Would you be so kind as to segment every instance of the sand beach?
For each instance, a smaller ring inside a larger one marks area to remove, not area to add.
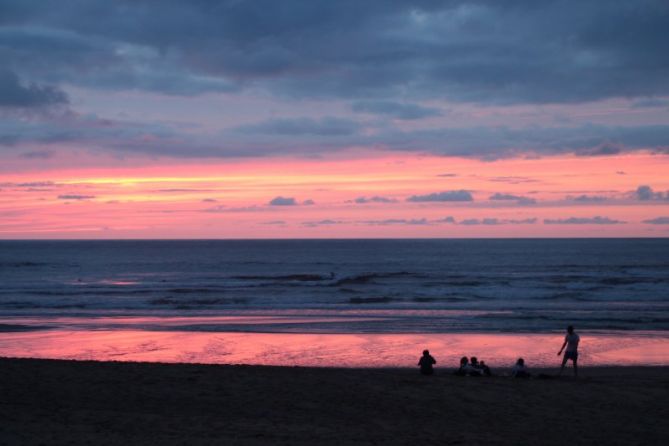
[[[450,368],[438,367],[434,376],[426,377],[411,369],[359,369],[76,361],[0,358],[0,444],[34,445],[123,444],[199,445],[218,444],[244,445],[437,444],[497,445],[618,444],[664,444],[669,435],[669,367],[584,367],[577,381],[568,372],[563,378],[519,380],[504,376],[481,378],[452,376]],[[556,369],[534,370],[554,374]]]

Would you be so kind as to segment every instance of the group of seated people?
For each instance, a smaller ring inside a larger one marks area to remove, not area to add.
[[[473,356],[469,359],[465,356],[463,356],[460,361],[460,365],[458,369],[454,372],[455,375],[460,376],[492,376],[491,370],[482,359],[479,363],[478,358]]]
[[[480,362],[477,357],[473,357],[469,358],[465,356],[461,358],[459,368],[453,373],[458,376],[492,376],[492,372],[482,359]],[[437,362],[430,354],[428,350],[424,350],[423,354],[418,363],[421,373],[425,375],[431,375],[434,373],[433,366]],[[511,371],[511,376],[515,378],[527,378],[531,377],[529,370],[526,366],[523,358],[519,358]]]

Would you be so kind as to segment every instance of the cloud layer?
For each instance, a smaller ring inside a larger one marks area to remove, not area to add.
[[[544,219],[544,224],[561,225],[604,225],[621,224],[625,224],[626,222],[619,220],[609,218],[609,217],[596,216],[594,217],[572,217],[561,219]]]
[[[53,156],[60,147],[173,157],[246,157],[276,155],[316,156],[354,149],[414,152],[492,160],[507,157],[573,154],[584,156],[612,155],[642,150],[669,154],[669,124],[665,119],[605,120],[602,113],[570,113],[561,121],[557,116],[530,123],[520,108],[550,106],[577,107],[597,101],[626,101],[634,116],[648,110],[659,113],[666,108],[669,91],[669,59],[666,55],[666,31],[669,27],[669,3],[663,0],[613,2],[602,0],[566,0],[559,2],[472,0],[384,0],[352,1],[287,0],[163,2],[125,2],[64,0],[53,6],[34,0],[0,0],[0,151],[38,163]],[[138,119],[126,119],[120,109],[94,103],[107,93],[134,96],[153,102]],[[203,96],[220,102],[208,104],[214,115],[201,132],[190,131],[173,123],[187,121]],[[165,109],[164,97],[179,105]],[[238,120],[230,110],[246,113]],[[514,114],[495,114],[512,107]]]
[[[632,3],[595,0],[554,2],[515,1],[511,4],[494,1],[369,0],[363,3],[347,0],[328,2],[305,0],[237,2],[204,1],[163,3],[90,1],[83,3],[73,0],[59,2],[57,11],[45,7],[40,1],[3,1],[0,6],[4,26],[0,38],[3,59],[26,73],[103,88],[137,88],[176,94],[184,94],[240,88],[247,82],[256,82],[281,95],[312,96],[385,97],[406,91],[409,84],[414,96],[440,96],[456,101],[507,102],[575,102],[617,96],[647,96],[669,93],[664,33],[669,25],[669,6],[663,0],[644,0]],[[81,66],[89,69],[74,77]],[[54,68],[48,72],[42,69],[48,65]]]
[[[438,192],[422,195],[413,195],[407,198],[406,201],[411,202],[466,202],[474,200],[471,192],[464,190],[453,190],[449,191]]]
[[[0,69],[0,107],[17,107],[21,108],[28,107],[38,107],[49,106],[57,104],[64,104],[68,102],[67,95],[62,91],[54,87],[50,86],[39,85],[34,83],[27,85],[22,84],[17,76],[14,72]]]

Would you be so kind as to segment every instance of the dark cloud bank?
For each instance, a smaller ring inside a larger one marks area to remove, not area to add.
[[[572,0],[557,2],[475,0],[471,1],[391,0],[341,1],[294,0],[137,2],[96,0],[64,0],[51,7],[38,0],[0,1],[2,56],[27,74],[107,88],[141,88],[179,94],[191,94],[208,90],[228,90],[244,82],[256,81],[281,94],[303,96],[387,97],[388,93],[405,92],[410,84],[415,95],[446,97],[450,100],[492,102],[577,102],[614,96],[645,96],[669,94],[668,59],[666,52],[666,30],[669,26],[669,5],[664,0],[624,2],[597,0]],[[139,69],[140,62],[153,61],[155,66]],[[88,72],[74,75],[83,65]]]
[[[113,91],[137,90],[184,96],[213,92],[243,92],[251,87],[285,99],[334,99],[346,101],[355,115],[404,120],[444,117],[444,110],[420,104],[426,100],[488,104],[578,103],[611,98],[633,98],[637,107],[662,107],[669,92],[669,59],[665,35],[669,25],[669,2],[658,0],[623,2],[600,0],[567,0],[559,2],[513,1],[350,0],[332,1],[301,0],[209,1],[150,1],[64,0],[50,5],[36,0],[0,0],[0,109],[29,109],[69,105],[64,85]],[[344,117],[282,118],[250,124],[208,138],[188,136],[187,151],[184,136],[153,123],[110,123],[108,127],[90,126],[90,118],[79,117],[64,123],[41,120],[29,122],[10,117],[0,124],[0,146],[27,143],[77,142],[86,145],[101,142],[106,149],[176,156],[250,156],[293,151],[301,153],[363,146],[394,150],[416,150],[448,155],[494,158],[530,152],[542,154],[571,153],[592,156],[642,149],[668,152],[669,125],[606,126],[583,123],[572,127],[482,128],[434,128],[406,131]]]
[[[52,86],[39,85],[35,83],[27,84],[22,84],[17,76],[13,71],[0,69],[0,107],[41,107],[68,103],[68,99],[66,94],[60,90]]]

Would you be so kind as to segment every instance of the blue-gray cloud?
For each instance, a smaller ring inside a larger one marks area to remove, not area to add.
[[[354,120],[334,117],[327,117],[318,120],[308,118],[286,119],[274,119],[255,124],[240,126],[232,131],[253,135],[273,135],[293,137],[296,136],[319,136],[324,137],[353,135],[360,129],[361,125]]]
[[[470,0],[449,1],[413,0],[324,1],[302,0],[237,2],[203,1],[193,2],[125,2],[64,0],[50,6],[38,1],[2,1],[2,33],[0,37],[0,58],[18,70],[63,82],[103,88],[142,88],[168,92],[213,90],[247,85],[261,86],[279,95],[365,98],[394,96],[400,92],[418,97],[440,97],[458,101],[499,102],[576,102],[611,97],[651,97],[669,94],[669,81],[665,31],[669,26],[669,7],[665,0],[642,0],[631,3],[596,0],[568,0],[557,2]],[[174,79],[160,80],[163,73],[175,73]]]
[[[63,194],[65,195],[60,195],[59,194],[58,199],[63,200],[87,200],[96,198],[96,196],[92,195],[71,194]]]
[[[271,206],[295,206],[298,204],[295,198],[291,197],[288,197],[278,196],[270,200],[268,204]]]
[[[607,225],[620,224],[624,224],[627,222],[614,219],[608,217],[596,216],[591,218],[585,217],[573,217],[562,219],[544,219],[544,224],[579,225]]]
[[[302,222],[302,225],[307,227],[311,227],[330,226],[337,225],[346,224],[346,222],[341,220],[325,219],[321,220],[315,221],[308,221]]]
[[[458,224],[467,226],[482,225],[497,225],[520,224],[534,224],[537,222],[537,218],[517,219],[509,219],[487,218],[477,219],[479,218],[473,218],[461,220]]]
[[[9,187],[24,188],[47,187],[58,186],[60,185],[52,181],[32,181],[30,182],[21,182],[17,183],[13,182],[6,182],[0,183],[0,187]]]
[[[632,127],[620,127],[588,124],[577,127],[538,127],[514,128],[496,127],[440,128],[402,131],[391,126],[375,126],[371,123],[363,124],[341,117],[273,119],[213,133],[193,133],[162,122],[146,122],[114,120],[69,112],[53,118],[38,116],[31,119],[15,116],[7,116],[0,120],[0,146],[16,146],[22,144],[35,144],[46,145],[67,143],[71,147],[178,157],[228,157],[261,156],[276,154],[312,155],[355,147],[372,147],[383,150],[426,152],[442,155],[494,159],[524,154],[549,155],[568,153],[593,155],[597,147],[610,140],[626,151],[645,150],[669,153],[669,125],[651,125]],[[536,181],[531,178],[492,177],[490,181],[514,183]]]
[[[438,116],[442,115],[441,110],[431,107],[426,107],[415,104],[410,104],[388,101],[360,101],[352,104],[352,110],[358,112],[362,112],[391,117],[392,118],[404,120],[412,120]]]
[[[450,191],[437,192],[423,195],[414,195],[407,198],[406,201],[411,202],[466,202],[473,201],[473,197],[470,191],[464,190],[454,190]]]
[[[515,201],[519,204],[527,205],[536,203],[536,200],[532,198],[518,195],[503,193],[495,193],[489,197],[489,200],[494,201]]]
[[[55,155],[53,151],[43,150],[37,150],[31,151],[21,153],[18,157],[25,159],[47,159],[51,158]]]
[[[32,0],[18,1],[0,0],[0,58],[4,65],[0,80],[0,107],[34,108],[68,103],[63,89],[141,90],[171,95],[193,95],[209,92],[249,92],[281,101],[334,99],[361,112],[405,120],[437,117],[441,111],[425,104],[453,102],[496,104],[525,103],[574,103],[621,97],[631,100],[633,106],[660,106],[669,94],[669,69],[664,30],[669,27],[669,5],[664,0],[643,0],[633,3],[592,0],[553,2],[515,1],[510,5],[491,0],[384,0],[323,2],[303,0],[236,2],[124,2],[63,0],[55,6]],[[189,133],[163,123],[107,121],[74,114],[56,119],[11,117],[0,119],[0,146],[65,144],[69,147],[177,157],[232,157],[280,154],[314,155],[359,147],[493,159],[516,156],[572,153],[583,156],[611,155],[640,149],[669,154],[669,125],[606,125],[583,122],[571,126],[485,127],[415,126],[384,119],[356,120],[333,111],[330,117],[281,117],[215,132]]]
[[[651,219],[643,220],[643,223],[647,224],[664,225],[669,225],[669,217],[658,217]]]
[[[590,147],[585,147],[575,153],[579,156],[586,156],[590,157],[603,156],[610,156],[619,154],[625,150],[624,145],[616,144],[612,144],[608,142],[603,142],[603,143],[594,145]]]
[[[669,153],[669,125],[613,126],[589,124],[572,127],[549,127],[533,126],[521,128],[495,127],[436,128],[401,132],[396,130],[376,137],[376,143],[390,149],[416,151],[420,150],[444,155],[465,156],[473,156],[481,158],[494,158],[516,156],[521,153],[533,153],[539,155],[571,153],[583,156],[594,156],[619,153],[623,151],[648,150],[665,153]],[[615,152],[601,147],[613,145],[617,147]]]
[[[498,182],[511,184],[534,183],[539,182],[539,180],[527,177],[521,176],[499,176],[495,177],[489,178],[489,181],[494,182]]]
[[[486,218],[472,218],[457,220],[450,216],[438,219],[416,218],[409,219],[403,218],[392,218],[380,220],[368,220],[356,222],[360,224],[379,226],[404,225],[411,226],[445,225],[443,224],[454,225],[472,226],[481,225],[520,225],[535,224],[538,218],[514,219]]]
[[[67,23],[42,24],[39,17],[22,16],[13,22],[9,13],[7,19],[0,27],[0,56],[22,74],[51,83],[62,83],[106,90],[142,90],[172,95],[191,95],[212,91],[235,91],[239,86],[218,76],[210,76],[192,69],[178,57],[162,48],[132,42],[128,35],[104,36],[94,30],[75,29]],[[64,1],[61,5],[74,16],[86,13],[75,1]],[[10,1],[4,1],[0,8],[3,13],[11,9]],[[27,0],[24,10],[29,13],[32,5]],[[94,1],[87,5],[96,8]]]
[[[242,207],[229,207],[225,205],[220,205],[204,209],[199,212],[212,213],[235,213],[256,212],[260,212],[268,210],[268,208],[254,205],[250,206]]]
[[[592,195],[588,195],[582,194],[584,195],[572,196],[570,195],[566,197],[566,200],[571,201],[583,203],[600,203],[608,200],[608,198],[604,196]]]
[[[186,156],[203,156],[205,143],[195,140],[193,153],[199,153],[199,155],[186,155],[183,146],[183,140],[176,144],[177,136],[181,136],[177,130],[161,123],[136,122],[104,119],[92,114],[84,115],[67,111],[53,115],[24,117],[25,116],[4,116],[0,121],[0,146],[11,146],[23,143],[36,143],[42,145],[56,144],[65,142],[88,147],[94,146],[115,151],[132,151],[163,155],[176,155],[181,153]],[[207,150],[212,150],[214,146],[209,144]]]
[[[653,199],[654,199],[655,195],[651,187],[646,185],[643,185],[638,187],[636,191],[636,198],[642,201],[647,201]]]
[[[411,219],[394,219],[390,219],[376,220],[367,220],[359,222],[359,223],[367,225],[376,226],[386,226],[399,225],[422,226],[432,224],[429,220],[425,218]]]
[[[372,196],[368,197],[362,196],[358,197],[351,201],[349,201],[357,204],[380,203],[394,203],[398,201],[396,199],[380,196]]]
[[[14,72],[0,68],[0,107],[11,107],[24,108],[41,107],[68,103],[68,97],[64,92],[53,86],[39,85],[35,83],[25,84],[21,83],[18,77]]]
[[[646,185],[642,185],[637,188],[635,194],[636,198],[641,201],[664,200],[669,200],[669,190],[665,193],[661,192],[655,192],[650,186]]]
[[[664,108],[669,107],[669,99],[661,98],[647,98],[645,99],[641,99],[634,101],[631,105],[632,108]]]

